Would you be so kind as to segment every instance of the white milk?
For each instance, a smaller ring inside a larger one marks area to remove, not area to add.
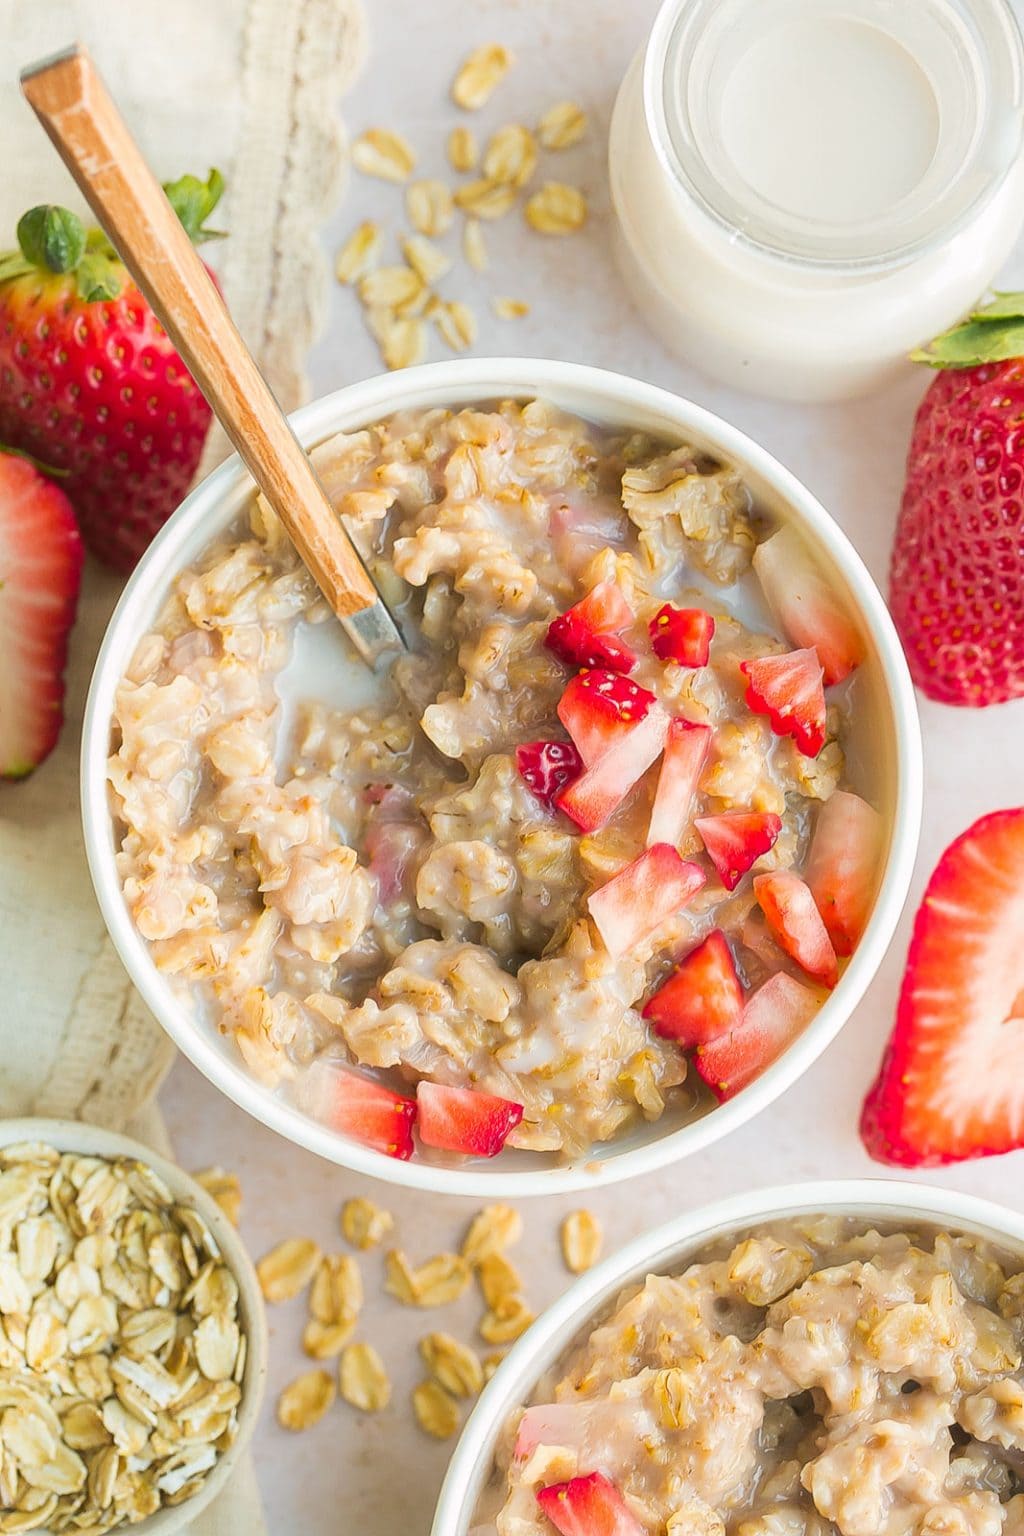
[[[1024,219],[1024,51],[1014,17],[1003,0],[665,0],[643,56],[628,72],[612,120],[610,167],[620,258],[638,304],[669,343],[713,374],[767,394],[814,399],[839,398],[877,385],[905,353],[954,321],[982,293],[1012,247]]]

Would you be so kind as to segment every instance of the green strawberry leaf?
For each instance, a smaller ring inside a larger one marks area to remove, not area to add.
[[[225,238],[226,231],[207,228],[206,221],[220,200],[224,189],[224,178],[217,168],[211,168],[205,182],[192,175],[186,175],[173,182],[165,183],[164,190],[186,232],[195,245],[213,239]]]
[[[37,267],[43,267],[56,274],[71,272],[75,269],[85,249],[86,239],[85,231],[80,219],[71,211],[57,205],[40,205],[27,211],[19,221],[16,232],[19,248],[26,261]]]
[[[123,288],[123,268],[114,255],[103,249],[88,249],[76,267],[76,278],[79,297],[86,303],[115,299]]]
[[[1024,292],[1004,292],[996,291],[992,300],[971,312],[970,319],[980,321],[1010,319],[1024,319]]]
[[[997,292],[992,300],[974,310],[966,319],[910,354],[912,361],[923,363],[934,368],[965,369],[988,363],[1000,362],[1024,356],[1024,293]]]

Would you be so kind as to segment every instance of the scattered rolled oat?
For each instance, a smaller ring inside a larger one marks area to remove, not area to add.
[[[355,1318],[363,1305],[364,1293],[361,1273],[356,1259],[350,1255],[325,1255],[321,1259],[312,1283],[309,1301],[311,1318],[325,1325],[336,1325]]]
[[[459,1410],[456,1400],[435,1380],[426,1380],[419,1383],[412,1391],[412,1403],[418,1423],[425,1432],[436,1438],[443,1439],[449,1438],[457,1432],[459,1425]]]
[[[400,312],[405,307],[415,303],[422,291],[424,284],[420,276],[407,265],[396,264],[379,268],[367,274],[359,283],[359,296],[366,307],[384,307]]]
[[[197,1172],[194,1176],[196,1180],[216,1202],[233,1226],[237,1228],[240,1220],[242,1201],[242,1191],[238,1176],[218,1166],[214,1166]]]
[[[444,183],[436,179],[424,179],[411,183],[406,192],[406,209],[409,220],[415,230],[429,238],[435,238],[442,235],[450,228],[454,215],[454,204],[452,194]]]
[[[369,1343],[358,1343],[347,1346],[342,1355],[339,1374],[341,1395],[351,1405],[365,1412],[378,1412],[388,1405],[391,1395],[391,1385],[384,1365],[377,1351]]]
[[[507,320],[524,317],[529,314],[529,305],[524,301],[506,297],[496,297],[493,301],[493,310],[498,318]]]
[[[522,1282],[519,1273],[503,1253],[490,1253],[485,1256],[476,1267],[477,1277],[486,1304],[492,1308],[507,1297],[519,1293],[522,1287]]]
[[[594,1265],[600,1256],[602,1241],[602,1232],[598,1219],[588,1210],[582,1209],[569,1213],[564,1219],[561,1226],[561,1245],[564,1262],[569,1271],[574,1274],[582,1273]]]
[[[486,270],[488,263],[487,253],[481,224],[477,218],[468,218],[464,224],[462,244],[463,254],[468,264],[475,270],[481,272]]]
[[[409,266],[421,279],[424,284],[433,284],[449,271],[452,265],[452,259],[426,236],[415,235],[402,239],[402,251]]]
[[[335,1323],[323,1323],[312,1317],[306,1324],[302,1336],[302,1345],[306,1354],[317,1361],[336,1357],[351,1338],[359,1321],[354,1314]]]
[[[504,1359],[504,1353],[500,1351],[493,1351],[485,1356],[482,1362],[483,1375],[485,1384],[489,1382]]]
[[[530,1311],[522,1297],[518,1295],[510,1295],[501,1299],[486,1313],[479,1326],[480,1335],[487,1342],[493,1344],[509,1343],[518,1338],[534,1320],[535,1315]]]
[[[353,232],[339,251],[336,259],[335,274],[339,282],[352,285],[375,266],[380,251],[381,233],[379,226],[372,221],[363,221]]]
[[[419,1344],[420,1352],[428,1371],[452,1396],[465,1397],[476,1395],[482,1388],[484,1380],[483,1370],[476,1352],[447,1333],[433,1332],[423,1337]]]
[[[522,1234],[522,1216],[514,1207],[502,1204],[496,1204],[484,1208],[474,1217],[463,1241],[460,1253],[469,1265],[477,1265],[487,1254],[498,1253],[518,1242]]]
[[[335,1380],[326,1370],[320,1369],[304,1373],[290,1383],[279,1396],[277,1407],[277,1418],[283,1428],[297,1432],[310,1428],[318,1422],[333,1404],[336,1394]]]
[[[264,1297],[269,1303],[279,1303],[295,1297],[310,1283],[321,1259],[321,1251],[314,1239],[294,1238],[281,1242],[258,1262],[256,1270]]]
[[[587,217],[587,204],[584,195],[576,188],[559,182],[547,182],[529,198],[524,209],[525,220],[538,232],[554,235],[560,235],[574,232],[581,228]]]
[[[478,148],[475,136],[470,128],[464,125],[457,125],[449,135],[447,146],[449,162],[456,171],[462,173],[468,172],[476,166],[478,159]]]
[[[538,137],[545,150],[556,151],[570,147],[582,139],[587,129],[587,116],[578,103],[567,100],[552,105],[543,115],[538,125]]]
[[[417,1269],[412,1269],[401,1250],[391,1250],[386,1257],[386,1272],[385,1289],[403,1304],[430,1307],[444,1305],[456,1299],[465,1291],[470,1279],[471,1271],[464,1259],[452,1253],[442,1253],[427,1261]]]
[[[464,351],[474,344],[477,333],[477,323],[474,315],[467,305],[459,301],[442,302],[438,304],[433,314],[434,322],[441,337],[453,351]]]
[[[487,145],[482,164],[483,175],[490,181],[519,189],[523,187],[532,175],[537,163],[538,153],[536,141],[529,129],[520,124],[509,124],[496,131]]]
[[[391,1213],[364,1197],[354,1197],[346,1202],[341,1212],[341,1229],[344,1237],[354,1247],[363,1251],[376,1247],[393,1228],[394,1222]]]
[[[515,204],[518,191],[514,186],[493,182],[487,178],[478,178],[455,189],[454,202],[466,213],[482,219],[494,220],[505,216]]]
[[[352,158],[355,165],[362,173],[397,183],[407,180],[415,165],[415,153],[403,136],[390,130],[380,129],[368,129],[352,145]]]
[[[415,365],[423,361],[426,355],[426,327],[420,318],[397,318],[386,325],[379,339],[384,363],[392,371]]]
[[[511,67],[513,57],[507,48],[500,44],[485,44],[471,52],[463,61],[452,83],[451,94],[453,101],[464,110],[476,110],[483,106]]]

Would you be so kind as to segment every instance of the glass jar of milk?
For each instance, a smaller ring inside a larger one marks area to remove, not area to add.
[[[712,375],[759,393],[804,400],[837,399],[867,391],[884,381],[911,349],[953,323],[984,291],[1009,253],[1024,221],[1024,50],[1013,12],[1004,0],[664,0],[645,49],[625,78],[612,118],[610,171],[620,261],[637,303],[667,344]]]

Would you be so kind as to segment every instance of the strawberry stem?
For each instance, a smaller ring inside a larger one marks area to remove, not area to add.
[[[50,465],[23,449],[12,447],[0,442],[0,453],[20,458],[28,462],[39,472],[51,478],[60,479],[67,477],[71,471],[67,468]]]
[[[997,292],[991,301],[972,311],[966,319],[910,354],[911,360],[939,369],[964,369],[1024,356],[1024,292]]]

